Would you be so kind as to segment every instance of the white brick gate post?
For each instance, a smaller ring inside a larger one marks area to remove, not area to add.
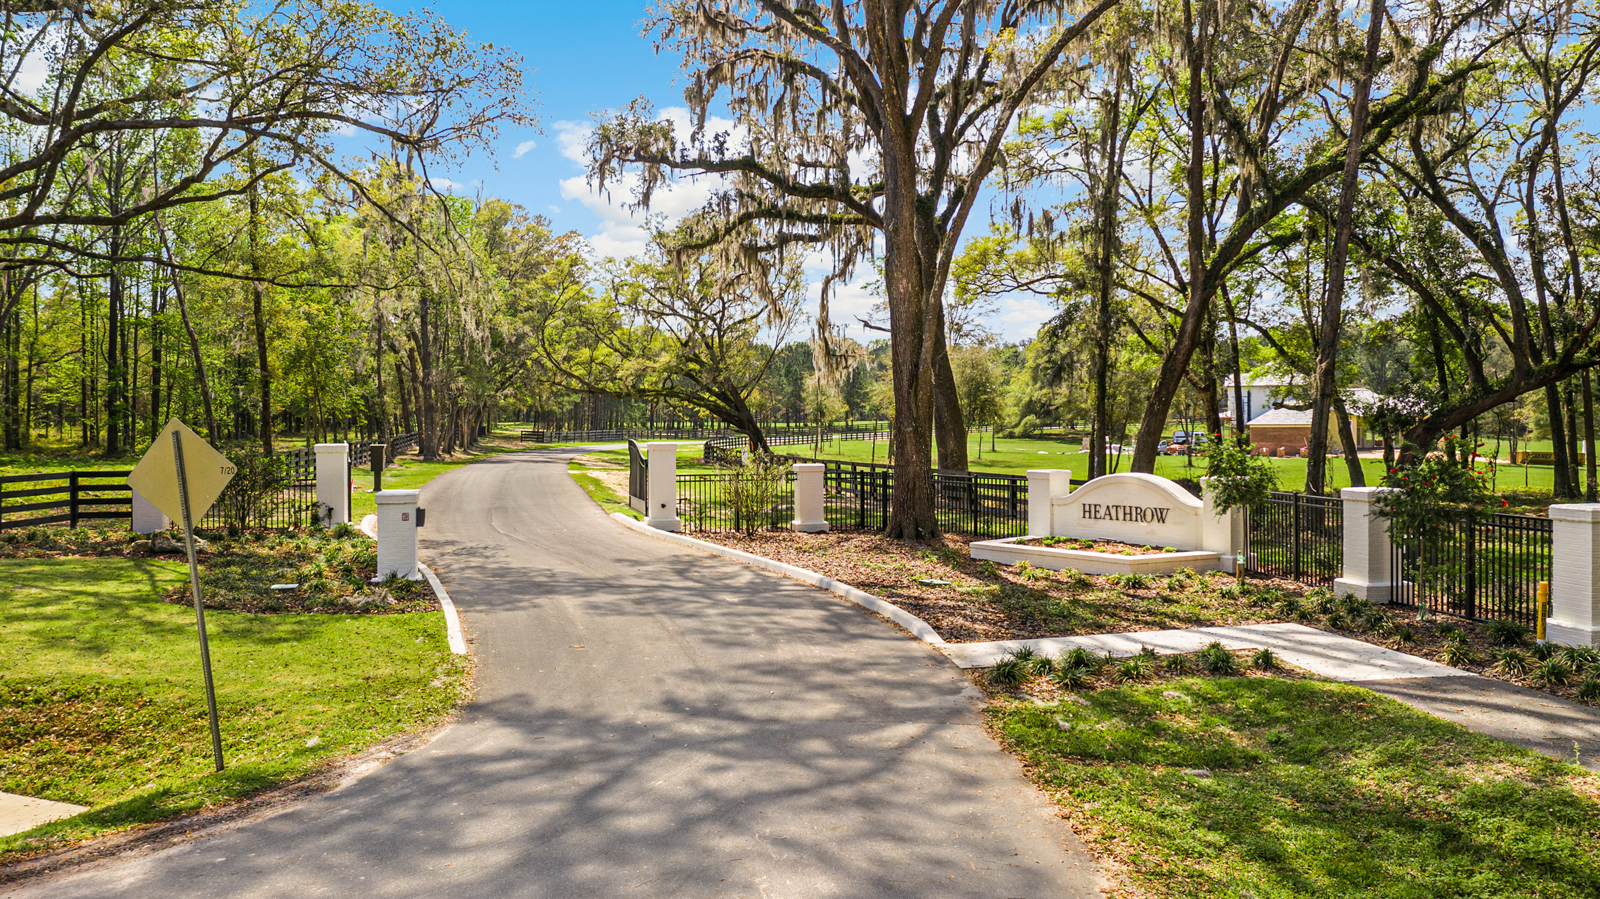
[[[647,444],[648,477],[647,490],[648,506],[646,524],[657,529],[676,532],[681,530],[681,522],[676,513],[677,502],[676,491],[676,443],[659,442]]]
[[[794,531],[817,533],[830,530],[825,515],[825,477],[826,465],[822,463],[795,463],[792,468],[795,474],[794,491],[794,519],[791,526]]]
[[[330,525],[348,522],[350,518],[349,499],[350,488],[349,447],[345,442],[314,445],[315,459],[316,493],[319,512],[325,524]]]
[[[1334,580],[1334,591],[1340,595],[1352,595],[1374,604],[1387,604],[1393,600],[1395,585],[1392,581],[1391,543],[1386,520],[1377,515],[1374,500],[1379,494],[1395,488],[1367,487],[1348,487],[1341,490],[1343,509],[1343,576]]]
[[[1071,470],[1028,470],[1027,474],[1028,482],[1028,536],[1054,536],[1053,499],[1058,496],[1067,496],[1071,491]]]
[[[1549,642],[1569,645],[1600,646],[1600,504],[1557,504],[1549,507],[1549,516],[1552,521],[1552,559],[1551,608],[1546,623],[1546,637]]]

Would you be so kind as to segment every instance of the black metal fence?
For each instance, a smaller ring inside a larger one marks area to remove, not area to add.
[[[127,470],[93,470],[0,476],[0,530],[12,528],[63,523],[74,528],[87,520],[131,520],[131,489],[126,485]]]
[[[740,478],[730,473],[676,475],[678,516],[684,530],[704,532],[787,529],[794,518],[794,474],[785,472],[770,478],[750,477]]]
[[[257,460],[256,464],[276,466],[276,470],[259,480],[241,470],[196,525],[197,529],[219,531],[237,527],[252,528],[280,528],[309,526],[317,517],[315,454],[311,450],[295,449],[274,454],[269,462]],[[277,482],[261,485],[260,481],[273,479]]]
[[[1249,571],[1329,587],[1342,572],[1343,524],[1343,502],[1340,498],[1274,491],[1263,509],[1252,513],[1249,522]]]
[[[836,439],[865,439],[874,438],[886,441],[891,437],[890,432],[865,425],[852,425],[828,427],[819,435],[815,427],[796,428],[780,430],[766,430],[763,435],[768,447],[809,445],[814,443]],[[724,432],[707,439],[702,449],[702,459],[705,464],[720,464],[737,462],[749,443],[749,438],[743,432]]]
[[[1500,513],[1487,514],[1461,513],[1423,534],[1402,534],[1392,539],[1390,582],[1396,585],[1392,602],[1471,619],[1508,619],[1533,627],[1537,619],[1537,585],[1552,578],[1552,524],[1549,518]]]
[[[952,471],[930,471],[936,511],[941,528],[950,533],[976,537],[1023,536],[1027,529],[1027,480],[1025,476]],[[894,486],[895,469],[887,465],[834,461],[824,461],[825,516],[832,529],[881,530],[887,526]],[[708,531],[746,528],[750,514],[733,512],[726,499],[733,475],[729,473],[678,475],[680,517],[686,529]],[[783,498],[768,513],[755,513],[758,528],[787,528],[793,516],[793,477],[790,473]],[[799,457],[781,457],[793,461],[810,462]]]

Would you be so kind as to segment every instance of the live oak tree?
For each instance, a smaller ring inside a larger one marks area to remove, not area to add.
[[[573,389],[651,401],[668,401],[702,410],[747,435],[753,451],[769,451],[750,402],[788,336],[804,294],[804,282],[797,263],[759,274],[723,270],[711,254],[674,254],[663,247],[671,238],[658,234],[649,253],[639,258],[606,261],[588,285],[574,279],[563,290],[551,291],[538,305],[534,327],[539,357],[549,376]]]
[[[597,123],[589,148],[591,178],[602,189],[636,171],[636,203],[648,207],[655,190],[675,173],[716,178],[713,200],[690,223],[685,245],[692,250],[715,248],[726,268],[762,268],[769,257],[818,252],[830,265],[816,328],[819,347],[833,340],[828,292],[881,244],[892,347],[896,479],[886,534],[917,540],[938,534],[929,470],[936,421],[942,466],[965,467],[965,435],[945,340],[944,297],[953,255],[1009,130],[1049,71],[1074,59],[1079,37],[1118,0],[1082,6],[1061,2],[993,2],[989,0],[835,0],[830,5],[801,0],[670,0],[657,7],[647,23],[659,46],[682,54],[694,126],[683,136],[642,101]],[[706,129],[710,114],[725,105],[735,128],[714,133]]]

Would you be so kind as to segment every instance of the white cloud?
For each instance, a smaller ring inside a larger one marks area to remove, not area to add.
[[[561,208],[553,204],[549,204],[547,207],[552,213],[559,214],[563,211]]]
[[[518,144],[515,149],[513,156],[514,160],[520,158],[537,146],[537,142],[533,140],[527,140]]]
[[[553,123],[561,155],[572,161],[581,165],[585,163],[585,146],[592,129],[590,125],[564,120]]]
[[[447,192],[451,192],[462,186],[461,184],[445,177],[439,176],[430,176],[428,182],[433,188]]]

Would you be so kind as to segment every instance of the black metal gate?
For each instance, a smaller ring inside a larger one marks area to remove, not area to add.
[[[1473,619],[1508,619],[1533,627],[1537,619],[1537,585],[1552,578],[1552,524],[1549,518],[1501,513],[1483,514],[1463,512],[1422,534],[1403,534],[1392,540],[1390,583],[1395,584],[1393,604],[1423,607],[1435,612]]]
[[[1251,513],[1249,523],[1249,558],[1248,571],[1328,587],[1342,574],[1343,523],[1343,502],[1340,498],[1275,491],[1271,493],[1264,507]]]

